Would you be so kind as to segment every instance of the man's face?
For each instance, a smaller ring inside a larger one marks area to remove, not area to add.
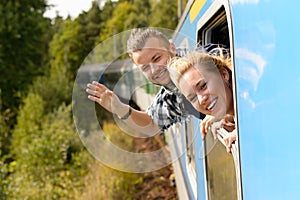
[[[173,56],[173,54],[174,53],[175,56],[175,49],[173,53],[172,54],[168,49],[168,48],[164,46],[160,40],[156,38],[149,38],[146,42],[142,50],[138,51],[132,53],[131,57],[133,61],[141,70],[148,80],[155,84],[160,85],[164,85],[162,86],[169,84],[171,81],[170,76],[168,70],[166,66],[169,59],[169,58]]]

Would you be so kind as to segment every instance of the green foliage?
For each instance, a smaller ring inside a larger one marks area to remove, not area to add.
[[[159,27],[175,30],[176,27],[178,22],[177,5],[177,0],[175,3],[174,0],[160,0],[154,5],[152,9],[151,16],[150,26],[155,27]]]
[[[150,9],[150,5],[148,1],[144,1],[136,0],[136,4],[132,2],[128,1],[119,1],[111,12],[112,17],[108,18],[102,22],[104,25],[96,42],[101,43],[94,50],[95,60],[97,63],[106,62],[110,62],[115,59],[120,58],[119,55],[125,58],[127,54],[126,51],[126,43],[127,39],[126,34],[119,35],[118,33],[129,30],[133,28],[139,27],[143,27],[148,25],[149,15]]]
[[[1,89],[0,91],[0,161],[2,157],[3,157],[7,154],[9,154],[10,135],[11,120],[13,117],[13,113],[10,111],[12,110],[7,109],[3,111],[2,110],[2,104],[1,93]]]
[[[9,110],[4,111],[6,112],[1,112],[2,101],[1,100],[1,95],[0,97],[0,178],[1,176],[0,183],[0,199],[5,199],[6,195],[7,187],[7,182],[6,178],[9,172],[8,171],[8,166],[6,162],[5,162],[7,158],[7,154],[9,153],[9,127],[7,122],[8,122],[10,118],[10,114]]]
[[[132,199],[137,192],[137,185],[143,182],[143,178],[141,174],[131,173],[127,173],[119,171],[103,165],[96,161],[90,165],[89,172],[85,178],[85,186],[86,190],[83,194],[77,198],[80,199],[91,200],[98,199]],[[125,134],[121,131],[117,125],[113,123],[105,123],[103,126],[103,130],[106,134],[106,137],[114,144],[121,148],[129,151],[133,151],[133,138],[128,137],[124,137]]]
[[[80,34],[81,38],[80,38],[82,46],[81,48],[82,52],[82,56],[87,56],[90,51],[94,48],[96,39],[99,35],[101,29],[102,21],[102,13],[96,1],[92,3],[92,5],[91,9],[87,12],[82,13],[76,20],[77,20],[80,25]]]
[[[137,12],[128,16],[128,23],[132,23],[133,27],[131,28],[145,27],[149,26],[150,23],[148,22],[151,22],[151,16],[150,18],[151,12],[151,5],[150,0],[133,0],[133,4],[134,4],[137,10]],[[135,15],[137,16],[134,16]]]
[[[80,27],[79,22],[68,19],[61,24],[60,31],[54,34],[53,38],[50,44],[50,55],[52,59],[50,63],[51,65],[51,76],[55,76],[62,77],[70,81],[74,79],[76,70],[78,69],[84,57],[81,54],[81,49],[82,45],[80,33]]]
[[[88,200],[93,200],[98,199],[100,200],[105,199],[109,200],[118,199],[125,199],[127,200],[134,199],[134,197],[137,192],[137,186],[143,182],[143,177],[139,174],[127,173],[118,171],[110,168],[99,163],[96,162],[92,163],[89,169],[89,174],[85,178],[84,183],[85,181],[85,188],[86,188],[82,194],[75,199],[77,200],[81,199]]]
[[[3,109],[8,109],[6,108],[14,109],[18,107],[19,99],[16,94],[20,91],[26,91],[27,87],[35,76],[42,74],[44,71],[43,65],[46,63],[44,59],[47,54],[47,43],[45,34],[50,29],[50,20],[43,17],[43,13],[46,7],[45,0],[16,0],[12,1],[8,0],[2,0],[0,7],[0,73],[2,78],[0,80],[0,89],[2,89]]]
[[[117,4],[117,5],[113,11],[112,15],[113,17],[109,19],[109,20],[105,22],[105,26],[100,35],[100,41],[103,41],[109,37],[113,36],[112,35],[128,29],[133,28],[134,25],[130,23],[129,19],[128,21],[128,16],[133,14],[137,12],[136,7],[132,4],[126,1],[125,1]]]
[[[17,124],[16,126],[13,134],[12,145],[14,148],[12,148],[12,153],[16,154],[16,156],[21,155],[23,151],[27,152],[28,150],[27,148],[23,148],[25,144],[26,145],[30,145],[30,144],[33,140],[32,136],[33,137],[39,137],[35,134],[39,132],[40,132],[43,121],[42,122],[44,111],[44,102],[39,95],[34,94],[30,93],[24,101],[24,105],[20,108],[19,114],[17,118]]]
[[[105,134],[108,140],[112,141],[110,142],[121,148],[125,150],[130,151],[134,150],[133,147],[133,138],[128,136],[128,135],[123,132],[122,131],[116,124],[112,123],[104,123],[103,128],[103,132],[105,132]]]
[[[9,182],[8,195],[13,199],[47,199],[74,198],[75,193],[79,193],[82,186],[80,180],[86,173],[86,164],[90,158],[84,150],[80,141],[76,133],[71,120],[71,106],[61,106],[54,112],[48,115],[43,115],[45,102],[43,102],[42,98],[35,94],[30,93],[25,100],[18,117],[18,122],[16,126],[12,140],[12,149],[15,160],[9,164],[13,168],[12,173],[9,177]]]
[[[62,103],[69,104],[71,103],[71,99],[72,83],[65,78],[64,73],[59,74],[59,73],[52,75],[49,77],[43,76],[36,79],[30,89],[31,93],[37,94],[42,98],[45,105],[44,110],[45,108],[45,113],[47,113],[51,112],[60,106]]]
[[[101,11],[101,20],[103,23],[101,25],[102,29],[104,26],[106,21],[107,21],[111,18],[113,11],[115,8],[117,4],[117,2],[116,1],[108,0],[103,7]]]

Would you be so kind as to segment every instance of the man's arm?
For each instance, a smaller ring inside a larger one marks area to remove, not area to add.
[[[94,81],[92,84],[88,84],[86,91],[89,95],[88,98],[93,101],[97,103],[110,112],[115,114],[121,119],[128,114],[130,106],[121,102],[117,95],[107,88],[104,85]],[[148,113],[143,111],[139,111],[132,108],[131,107],[131,111],[130,115],[123,120],[127,125],[131,128],[140,132],[146,135],[153,135],[156,133],[160,132],[160,128],[154,123]]]

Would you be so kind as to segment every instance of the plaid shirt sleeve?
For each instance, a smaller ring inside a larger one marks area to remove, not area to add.
[[[163,130],[167,129],[168,128],[175,123],[176,123],[182,120],[184,116],[183,110],[183,104],[182,99],[180,95],[180,93],[167,90],[166,88],[162,87],[161,89],[155,97],[153,103],[148,107],[147,112],[152,119],[154,123],[155,123]]]

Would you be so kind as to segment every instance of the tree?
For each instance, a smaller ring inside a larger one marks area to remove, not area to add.
[[[94,1],[90,10],[79,15],[80,16],[76,19],[80,25],[80,29],[79,32],[81,37],[80,40],[81,44],[82,42],[82,48],[81,46],[82,51],[81,55],[83,56],[87,56],[89,52],[91,52],[94,47],[95,47],[95,43],[99,35],[101,29],[102,23],[102,12],[99,7],[98,2]]]
[[[9,196],[13,199],[74,199],[75,195],[80,193],[83,184],[80,179],[86,174],[87,170],[86,164],[90,162],[90,158],[84,149],[75,131],[71,118],[71,106],[62,105],[52,113],[45,115],[45,103],[38,94],[29,93],[24,101],[24,105],[20,108],[20,112],[17,119],[18,122],[14,130],[12,141],[12,152],[14,156],[14,160],[9,164],[13,169],[8,179],[9,186],[8,191]]]
[[[101,10],[101,21],[103,22],[101,28],[105,27],[104,26],[104,23],[110,19],[112,15],[113,11],[115,8],[117,4],[117,2],[115,1],[109,0],[107,1],[106,1],[102,9]]]
[[[81,50],[80,33],[79,35],[80,27],[78,22],[74,20],[74,21],[69,18],[62,23],[60,31],[54,34],[52,41],[50,43],[50,54],[52,58],[50,62],[51,66],[51,75],[63,76],[61,78],[71,81],[74,79],[74,75],[77,69],[80,65],[82,61],[80,54]]]
[[[114,16],[107,21],[106,20],[105,26],[103,30],[100,34],[100,41],[103,41],[117,33],[118,33],[129,28],[133,28],[135,26],[132,24],[127,23],[128,15],[133,14],[131,13],[136,13],[136,7],[132,4],[126,1],[125,1],[117,4],[117,5],[113,11],[112,16]],[[134,26],[132,27],[129,26]]]
[[[4,199],[6,199],[7,184],[6,176],[7,177],[9,173],[8,168],[7,162],[8,158],[10,141],[10,128],[8,125],[8,121],[10,120],[11,116],[11,111],[10,113],[8,109],[2,112],[1,106],[2,108],[2,102],[1,95],[0,96],[0,177],[1,175],[0,184],[0,196]],[[1,90],[0,89],[0,94],[1,94]]]
[[[135,28],[145,27],[149,26],[150,23],[152,19],[151,18],[151,5],[149,0],[132,0],[133,5],[136,7],[136,12],[132,12],[128,17],[125,25],[126,27]]]
[[[37,75],[43,74],[43,66],[45,62],[44,57],[47,53],[47,40],[46,34],[50,27],[50,20],[43,17],[43,14],[46,8],[46,0],[2,0],[0,7],[0,54],[0,72],[1,76],[0,83],[0,89],[2,90],[3,110],[10,108],[16,109],[19,103],[19,98],[17,94],[20,91],[26,91],[27,87]]]
[[[152,8],[151,15],[151,19],[150,26],[163,28],[170,29],[174,30],[176,27],[178,22],[177,7],[177,0],[175,4],[174,0],[159,0]]]

